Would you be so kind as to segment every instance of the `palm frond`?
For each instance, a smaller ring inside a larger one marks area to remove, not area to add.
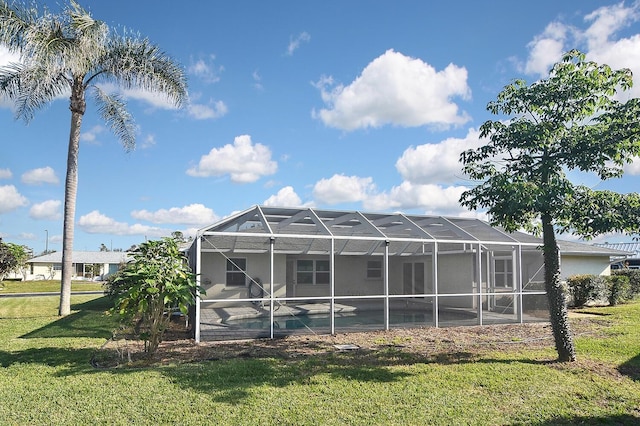
[[[0,92],[15,102],[15,114],[16,118],[22,118],[25,122],[29,122],[33,117],[35,112],[56,98],[62,95],[69,90],[69,81],[65,79],[62,75],[51,76],[47,70],[41,67],[33,67],[20,63],[13,63],[0,68]]]
[[[184,71],[171,57],[147,40],[129,37],[118,36],[111,38],[107,53],[101,63],[104,72],[114,79],[126,89],[137,88],[152,92],[159,92],[165,94],[173,103],[177,107],[183,107],[187,100],[187,86]]]
[[[104,121],[108,124],[112,131],[120,140],[127,152],[132,151],[135,147],[135,135],[136,127],[132,115],[127,111],[125,102],[116,94],[110,95],[103,91],[98,86],[93,86],[95,98],[98,105],[98,109]]]
[[[38,13],[35,8],[19,7],[13,3],[9,4],[6,0],[0,0],[0,43],[8,47],[10,51],[15,52],[19,51],[24,40],[23,35],[26,29],[37,20]]]

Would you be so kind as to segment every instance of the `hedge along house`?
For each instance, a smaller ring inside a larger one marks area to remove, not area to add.
[[[549,320],[543,281],[543,258],[540,250],[541,240],[523,233],[508,234],[478,219],[415,215],[322,210],[310,208],[280,208],[256,206],[200,230],[188,251],[191,265],[207,295],[198,299],[195,309],[195,340],[220,340],[280,336],[293,333],[333,334],[342,332],[401,327],[475,325]],[[603,268],[608,268],[608,256],[604,256]]]

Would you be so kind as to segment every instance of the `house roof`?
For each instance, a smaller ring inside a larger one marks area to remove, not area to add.
[[[601,256],[603,255],[613,257],[625,257],[632,253],[629,252],[609,247],[605,247],[595,244],[586,244],[577,242],[558,240],[558,245],[562,255],[586,255]]]
[[[73,263],[84,263],[88,264],[92,263],[101,264],[118,264],[130,260],[130,256],[128,252],[110,252],[88,251],[73,251],[72,256]],[[27,263],[62,263],[62,251],[50,253],[42,256],[35,257],[27,261]]]
[[[355,211],[339,211],[310,208],[295,208],[260,206],[254,206],[200,230],[198,235],[203,237],[202,248],[215,251],[258,252],[268,251],[270,237],[279,237],[275,251],[295,253],[325,253],[329,250],[327,240],[332,239],[336,241],[335,251],[344,254],[365,254],[382,253],[385,241],[389,241],[390,253],[398,255],[409,255],[427,251],[423,243],[436,242],[442,247],[455,244],[512,245],[516,244],[534,249],[542,245],[542,239],[523,232],[509,233],[480,219],[395,213],[371,213]],[[559,240],[558,244],[562,254],[593,256],[624,256],[629,254],[612,248]],[[206,237],[216,235],[215,242]]]
[[[297,237],[337,238],[344,239],[354,238],[381,239],[414,239],[440,241],[487,241],[507,243],[519,242],[517,235],[504,232],[479,219],[420,215],[411,215],[400,213],[370,213],[355,211],[339,211],[310,208],[292,208],[255,206],[200,230],[201,235],[215,234],[220,235],[288,236]]]
[[[616,250],[619,250],[625,252],[630,255],[634,258],[640,258],[640,242],[625,242],[623,243],[602,243],[594,244],[600,247]]]

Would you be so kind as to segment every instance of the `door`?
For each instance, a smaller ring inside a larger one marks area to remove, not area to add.
[[[425,277],[425,267],[423,262],[407,262],[403,264],[403,290],[405,295],[422,294],[424,293]]]

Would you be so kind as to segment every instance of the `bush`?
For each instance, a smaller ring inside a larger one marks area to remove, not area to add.
[[[194,303],[197,294],[200,290],[196,283],[195,276],[187,265],[186,260],[178,248],[176,241],[169,237],[159,241],[148,241],[142,244],[133,253],[133,258],[108,284],[107,293],[115,299],[113,311],[119,314],[124,322],[132,325],[137,323],[143,331],[139,336],[145,340],[145,352],[151,356],[157,349],[169,324],[172,313],[177,310],[186,315],[190,305]]]
[[[604,299],[607,294],[607,287],[604,278],[600,276],[585,274],[581,275],[575,275],[568,278],[567,283],[570,295],[572,296],[573,304],[575,306],[582,306],[590,302],[596,302]]]
[[[640,270],[634,269],[621,269],[613,271],[613,275],[617,276],[619,275],[628,277],[629,281],[630,289],[629,299],[633,299],[635,297],[640,296]]]
[[[609,291],[608,299],[611,306],[616,305],[630,299],[630,281],[628,277],[623,275],[613,275],[606,278]]]

